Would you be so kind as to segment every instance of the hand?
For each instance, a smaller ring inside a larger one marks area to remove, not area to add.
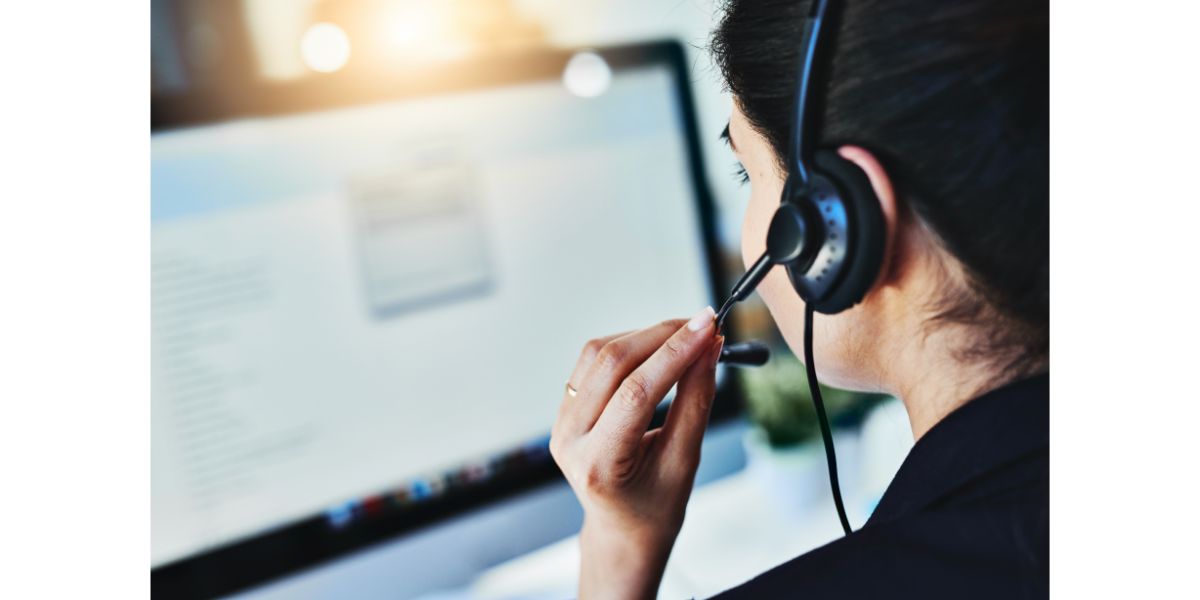
[[[577,395],[566,394],[551,436],[550,451],[583,506],[586,518],[580,535],[582,560],[579,597],[653,597],[682,521],[700,457],[700,448],[715,389],[715,367],[724,338],[716,337],[711,306],[688,321],[668,321],[643,330],[596,339],[586,344],[568,381]],[[646,431],[656,407],[675,383],[678,388],[663,427]]]

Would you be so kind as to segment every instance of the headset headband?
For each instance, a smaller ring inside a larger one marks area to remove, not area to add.
[[[794,118],[792,123],[788,162],[789,178],[802,188],[806,188],[810,182],[811,141],[811,127],[805,125],[812,116],[808,114],[811,109],[809,99],[813,76],[815,58],[823,22],[826,12],[828,0],[814,0],[810,6],[809,13],[804,23],[801,44],[802,53],[794,109]]]

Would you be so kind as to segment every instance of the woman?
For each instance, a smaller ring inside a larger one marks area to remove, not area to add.
[[[737,597],[812,596],[1028,597],[1048,595],[1048,17],[1045,3],[1007,0],[914,1],[848,0],[836,25],[836,38],[824,50],[829,66],[819,124],[822,141],[863,170],[880,202],[887,230],[882,274],[858,306],[815,321],[815,361],[822,380],[838,387],[894,394],[905,403],[916,443],[871,518],[860,530],[778,567],[728,593]],[[721,345],[708,307],[688,321],[674,321],[590,341],[578,359],[551,438],[551,450],[586,511],[581,542],[580,597],[653,597],[684,516],[714,387],[714,367]],[[751,188],[742,234],[742,252],[747,265],[762,253],[767,226],[781,195],[802,20],[809,3],[777,0],[730,0],[714,37],[714,54],[735,100],[726,136]],[[801,356],[804,304],[778,267],[757,288],[787,342]],[[654,407],[677,382],[676,398],[663,427],[646,432]]]

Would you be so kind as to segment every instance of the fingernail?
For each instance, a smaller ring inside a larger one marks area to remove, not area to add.
[[[718,336],[713,353],[711,360],[713,368],[719,363],[720,357],[722,353],[723,345],[725,339],[724,336]]]
[[[702,330],[712,323],[715,316],[715,312],[711,306],[706,306],[687,323],[687,327],[689,330],[694,332]]]

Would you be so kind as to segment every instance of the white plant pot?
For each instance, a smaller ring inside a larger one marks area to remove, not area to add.
[[[784,517],[804,518],[817,508],[831,502],[831,493],[823,444],[819,436],[799,445],[785,448],[773,448],[768,444],[766,432],[758,427],[750,427],[742,438],[747,458],[746,470],[774,511]],[[839,478],[844,496],[851,491],[846,484],[853,481],[856,471],[857,437],[853,431],[834,431],[834,440],[838,458]]]

